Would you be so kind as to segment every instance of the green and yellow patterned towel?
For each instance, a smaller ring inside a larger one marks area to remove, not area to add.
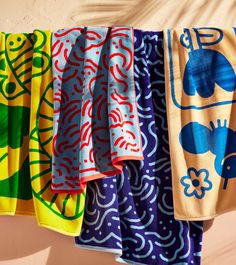
[[[38,224],[68,235],[79,235],[81,227],[84,207],[85,193],[78,195],[58,194],[52,193],[50,188],[51,182],[51,172],[52,138],[53,104],[51,58],[51,32],[36,30],[31,34],[12,34],[0,33],[0,215],[36,215]]]

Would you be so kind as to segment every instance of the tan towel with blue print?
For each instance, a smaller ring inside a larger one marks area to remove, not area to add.
[[[236,87],[235,71],[236,67],[236,37],[234,28],[225,29],[211,28],[195,28],[191,29],[171,30],[165,31],[165,60],[166,96],[172,170],[174,206],[175,218],[186,220],[200,220],[209,219],[219,214],[236,208],[235,192],[236,186],[236,97],[235,91]]]

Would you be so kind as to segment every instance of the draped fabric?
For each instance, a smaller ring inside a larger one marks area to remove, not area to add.
[[[30,74],[33,62],[27,63],[27,59],[32,57],[33,47],[33,35],[15,34],[0,33],[0,38],[0,125],[0,203],[0,214],[25,214],[34,215],[34,208],[32,198],[32,193],[30,181],[29,158],[29,130],[30,108]]]
[[[137,98],[139,119],[142,138],[144,161],[126,161],[121,174],[99,180],[88,182],[85,212],[81,235],[75,239],[77,247],[88,248],[106,251],[116,254],[117,260],[133,264],[200,264],[202,236],[202,222],[194,222],[178,221],[174,219],[172,196],[171,168],[169,151],[165,96],[163,40],[163,34],[159,32],[147,32],[139,30],[134,30],[135,41],[134,46],[134,66],[135,86]]]
[[[164,61],[163,33],[142,31],[124,27],[92,27],[65,29],[54,32],[37,30],[29,34],[0,34],[0,215],[35,215],[38,224],[66,235],[76,236],[76,246],[112,252],[118,261],[133,264],[200,264],[202,239],[202,222],[180,221],[174,217],[193,220],[198,214],[199,220],[212,215],[215,209],[217,190],[224,199],[217,202],[219,212],[229,208],[234,178],[234,122],[229,114],[233,111],[235,79],[234,70],[235,60],[231,52],[233,45],[232,37],[234,32],[215,29],[186,30],[182,32],[167,31]],[[170,153],[169,148],[167,121],[170,128]],[[210,207],[205,207],[205,198],[210,200]],[[186,105],[182,108],[175,106],[176,102]],[[173,95],[177,96],[173,102]]]
[[[210,219],[217,215],[236,208],[235,194],[236,174],[236,143],[235,138],[236,123],[234,118],[236,97],[235,91],[236,85],[236,78],[235,74],[236,64],[235,49],[236,45],[234,28],[225,29],[211,28],[195,28],[191,29],[169,30],[165,32],[165,48],[167,106],[168,114],[171,161],[174,166],[172,170],[174,205],[175,218],[186,220],[199,220]]]
[[[129,27],[89,27],[59,30],[53,34],[52,43],[52,51],[54,86],[54,121],[52,169],[52,191],[57,192],[82,193],[87,181],[120,173],[123,166],[122,160],[142,160],[141,138],[137,113],[135,92],[133,78],[133,29]]]
[[[0,42],[0,127],[0,199],[0,214],[5,215],[36,215],[38,224],[61,233],[74,236],[79,234],[82,222],[83,212],[85,197],[85,193],[78,196],[54,194],[51,190],[51,163],[52,155],[53,115],[52,71],[51,64],[51,31],[44,31],[36,30],[31,34],[12,34],[0,33]]]

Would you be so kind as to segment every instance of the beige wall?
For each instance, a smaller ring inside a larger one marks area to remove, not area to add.
[[[56,29],[78,25],[109,25],[113,24],[124,25],[131,25],[137,28],[153,30],[160,30],[167,27],[212,26],[216,26],[227,27],[236,25],[236,1],[230,0],[169,0],[165,1],[153,0],[106,0],[102,1],[84,0],[0,0],[0,31],[13,32],[29,32],[36,28],[49,29]],[[105,265],[111,265],[116,264],[112,255],[98,252],[81,250],[73,247],[73,238],[66,237],[42,228],[37,227],[35,220],[31,217],[0,217],[0,265]],[[203,253],[203,264],[208,265],[229,265],[236,264],[236,212],[217,217],[210,229],[204,234]]]

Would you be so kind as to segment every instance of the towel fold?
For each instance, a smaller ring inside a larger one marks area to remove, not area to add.
[[[52,43],[53,76],[54,82],[54,96],[53,165],[52,169],[53,173],[52,188],[53,192],[61,192],[78,193],[83,192],[86,182],[95,179],[120,173],[122,169],[124,160],[139,160],[143,159],[134,85],[133,76],[133,29],[129,27],[82,27],[60,30],[53,34]]]
[[[236,123],[233,116],[236,111],[236,79],[235,74],[236,64],[235,47],[236,49],[235,29],[201,28],[186,29],[177,30],[166,30],[165,35],[165,64],[167,111],[172,169],[173,190],[175,215],[176,219],[193,220],[199,220],[210,219],[219,214],[236,208],[235,194],[236,174]]]

